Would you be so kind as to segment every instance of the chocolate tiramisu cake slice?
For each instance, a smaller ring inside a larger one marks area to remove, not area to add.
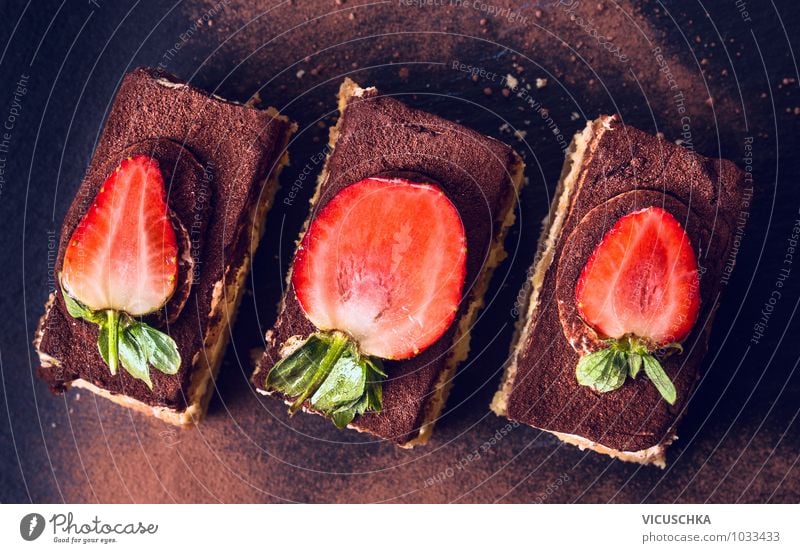
[[[80,387],[127,406],[183,427],[199,420],[205,411],[230,333],[229,327],[241,299],[251,257],[261,235],[265,218],[275,193],[278,173],[287,160],[286,144],[295,126],[273,108],[265,110],[221,100],[153,69],[137,69],[124,78],[89,167],[63,223],[57,260],[58,288],[50,295],[34,341],[41,363],[39,374],[55,393],[71,387]]]
[[[467,357],[471,328],[479,311],[493,270],[504,256],[503,239],[514,217],[518,191],[522,183],[523,162],[508,146],[457,124],[408,106],[371,88],[365,89],[346,79],[339,92],[340,119],[330,134],[330,150],[312,202],[312,211],[298,245],[277,322],[267,336],[267,349],[251,380],[262,394],[277,395],[289,404],[292,413],[302,409],[328,417],[338,426],[368,432],[407,448],[427,441],[444,404],[457,364]]]
[[[674,144],[622,124],[618,117],[602,116],[574,137],[541,239],[529,286],[529,304],[521,317],[504,380],[491,405],[497,414],[555,434],[560,440],[628,461],[665,467],[665,449],[676,437],[676,424],[684,412],[698,377],[724,277],[732,269],[730,256],[735,229],[746,221],[752,189],[744,173],[729,161],[704,158]]]

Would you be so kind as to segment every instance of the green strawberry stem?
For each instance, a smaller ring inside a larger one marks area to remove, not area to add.
[[[153,385],[150,375],[150,366],[167,375],[174,375],[180,370],[181,357],[173,338],[141,321],[136,320],[125,312],[111,309],[92,310],[67,293],[62,286],[62,293],[68,312],[73,318],[82,319],[99,327],[98,346],[101,357],[106,362],[112,375],[115,375],[120,364],[131,376],[144,382],[152,389]]]
[[[302,406],[306,399],[315,393],[328,376],[336,363],[342,355],[348,344],[349,340],[347,336],[341,333],[336,332],[331,335],[331,341],[327,352],[322,360],[317,367],[311,381],[300,396],[298,396],[289,408],[290,415],[294,415]]]
[[[677,398],[676,388],[656,357],[652,355],[648,346],[644,341],[634,336],[626,336],[619,339],[609,341],[608,347],[584,356],[579,361],[576,368],[576,375],[578,383],[600,393],[611,392],[621,387],[628,377],[635,379],[642,369],[661,395],[670,405],[674,404]],[[670,344],[665,348],[682,350],[680,344]]]
[[[117,373],[119,353],[118,355],[119,317],[119,313],[115,310],[110,309],[106,311],[108,335],[108,363],[111,374],[114,375]]]
[[[279,392],[287,398],[295,398],[289,410],[292,415],[306,403],[315,411],[331,419],[338,428],[346,427],[354,418],[367,412],[380,412],[382,408],[382,384],[386,376],[381,359],[368,357],[361,354],[355,341],[345,333],[337,331],[319,331],[309,336],[304,343],[273,366],[267,374],[264,385],[266,389]]]

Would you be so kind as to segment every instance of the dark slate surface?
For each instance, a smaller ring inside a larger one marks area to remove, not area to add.
[[[0,153],[3,238],[0,424],[0,500],[7,502],[403,501],[624,502],[795,502],[800,500],[800,441],[797,307],[800,296],[800,254],[787,258],[800,207],[797,143],[800,100],[795,56],[800,9],[788,0],[752,9],[745,21],[733,2],[717,1],[686,7],[674,2],[579,3],[573,12],[553,1],[515,3],[516,14],[501,16],[470,7],[416,6],[403,0],[365,7],[366,0],[265,3],[245,8],[232,0],[221,3],[108,3],[8,2],[0,25]],[[507,240],[510,258],[500,266],[487,297],[490,305],[474,329],[473,355],[460,371],[444,416],[429,447],[407,452],[354,433],[341,433],[317,417],[286,418],[282,404],[256,395],[250,386],[251,350],[263,346],[262,332],[272,324],[285,270],[313,188],[309,180],[297,181],[307,163],[313,176],[335,111],[334,93],[345,74],[399,95],[403,100],[506,141],[526,156],[529,185],[522,194],[519,220]],[[61,220],[85,169],[121,76],[135,66],[160,65],[197,85],[240,101],[256,93],[300,122],[300,132],[290,147],[293,163],[285,174],[254,269],[207,421],[198,429],[181,432],[80,391],[54,398],[33,375],[36,362],[30,340],[52,281],[54,249]],[[566,138],[599,113],[619,111],[626,123],[679,140],[685,130],[693,148],[705,155],[727,157],[744,166],[745,144],[750,136],[757,198],[712,338],[703,378],[668,457],[667,471],[628,465],[567,446],[531,428],[511,428],[488,411],[512,335],[514,302],[534,253],[536,238],[560,169],[562,144],[541,110]],[[502,94],[506,74],[516,76],[528,97]],[[614,39],[612,53],[590,35],[591,26]],[[485,70],[474,81],[456,62]]]

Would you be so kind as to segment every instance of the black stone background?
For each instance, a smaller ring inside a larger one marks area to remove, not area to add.
[[[631,58],[626,72],[577,30],[563,7],[551,1],[514,4],[528,20],[514,23],[475,9],[441,6],[417,7],[395,2],[271,2],[245,8],[230,0],[170,55],[169,51],[196,19],[214,8],[214,3],[44,1],[30,3],[5,1],[0,19],[0,125],[15,115],[3,157],[0,338],[0,501],[19,502],[503,501],[524,502],[798,502],[800,445],[797,307],[800,300],[800,256],[796,258],[759,344],[750,340],[779,275],[799,210],[797,137],[800,106],[796,57],[800,9],[795,1],[749,2],[751,21],[744,21],[732,2],[592,2],[575,8],[610,28]],[[577,450],[531,428],[518,427],[487,448],[483,446],[506,424],[488,411],[512,335],[511,308],[533,257],[540,221],[545,215],[563,161],[559,147],[535,113],[496,83],[473,80],[449,66],[455,58],[503,75],[523,64],[525,84],[548,76],[547,87],[532,90],[569,136],[597,114],[620,111],[627,123],[677,139],[682,127],[647,50],[635,36],[638,29],[666,52],[689,100],[695,150],[706,155],[727,157],[742,165],[744,136],[752,136],[757,199],[714,330],[704,376],[669,455],[669,469],[643,468]],[[520,216],[506,243],[512,256],[500,266],[488,295],[491,304],[474,329],[473,356],[460,370],[444,416],[430,445],[407,452],[352,432],[341,433],[315,416],[288,419],[278,402],[255,395],[248,382],[252,355],[274,317],[282,281],[313,187],[304,186],[294,207],[282,203],[300,170],[322,148],[334,116],[336,87],[345,74],[509,143],[525,154],[529,184],[522,195]],[[263,98],[299,122],[301,131],[290,147],[291,161],[258,254],[207,420],[197,429],[181,432],[82,392],[55,397],[34,376],[33,332],[48,292],[48,251],[85,169],[119,81],[132,67],[159,64],[202,88],[242,102],[260,88]],[[12,113],[16,83],[25,74],[29,79],[17,114]],[[523,142],[501,127],[504,121],[528,132]]]

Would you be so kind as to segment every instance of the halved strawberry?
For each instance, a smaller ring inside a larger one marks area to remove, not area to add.
[[[458,211],[438,187],[397,179],[364,179],[344,189],[331,200],[313,221],[297,251],[292,278],[297,297],[310,321],[321,330],[342,330],[353,336],[363,353],[386,359],[403,359],[416,355],[437,340],[452,322],[460,301],[465,276],[466,240]]]
[[[100,189],[93,203],[74,231],[65,252],[61,279],[65,290],[92,310],[114,309],[135,316],[151,313],[165,304],[175,290],[178,268],[176,235],[171,223],[166,202],[164,181],[157,160],[141,155],[123,161]]]
[[[328,364],[333,368],[340,358],[336,356],[327,363],[322,358],[337,347],[364,367],[362,371],[354,371],[349,379],[359,378],[373,370],[363,362],[369,356],[385,359],[404,359],[416,355],[439,339],[452,323],[460,302],[466,271],[466,238],[459,212],[438,186],[396,178],[368,178],[351,185],[339,192],[316,216],[298,248],[293,266],[292,281],[296,296],[308,319],[320,330],[311,346],[293,354],[307,357],[303,363],[313,372],[318,367],[319,378],[309,380],[308,386],[289,386],[286,381],[286,372],[298,369],[298,358],[280,363],[270,371],[266,384],[292,396],[299,395],[293,409],[298,408],[327,378]],[[311,405],[334,418],[337,424],[361,412],[343,404],[321,409],[322,398],[312,398]],[[344,406],[345,416],[336,417],[336,409]],[[345,394],[349,402],[364,395]],[[297,379],[303,379],[303,371],[297,371]],[[317,348],[319,339],[328,345]],[[373,372],[382,373],[378,366]],[[356,390],[366,389],[357,384]]]
[[[169,216],[164,181],[157,161],[147,156],[140,155],[124,160],[103,184],[90,207],[72,234],[66,249],[60,278],[67,306],[72,316],[82,318],[100,325],[99,348],[112,373],[116,373],[118,355],[127,371],[151,385],[147,366],[151,365],[169,374],[175,373],[179,359],[175,345],[170,337],[132,318],[156,311],[166,303],[175,291],[178,271],[176,235]]]
[[[575,292],[576,305],[581,318],[603,338],[609,339],[609,348],[584,357],[578,365],[578,380],[600,391],[609,391],[623,385],[626,373],[634,376],[643,367],[670,404],[675,400],[675,388],[651,353],[658,348],[677,347],[688,336],[698,316],[700,303],[698,269],[695,254],[685,230],[670,213],[659,207],[648,207],[621,217],[605,235],[590,257],[579,278]]]

